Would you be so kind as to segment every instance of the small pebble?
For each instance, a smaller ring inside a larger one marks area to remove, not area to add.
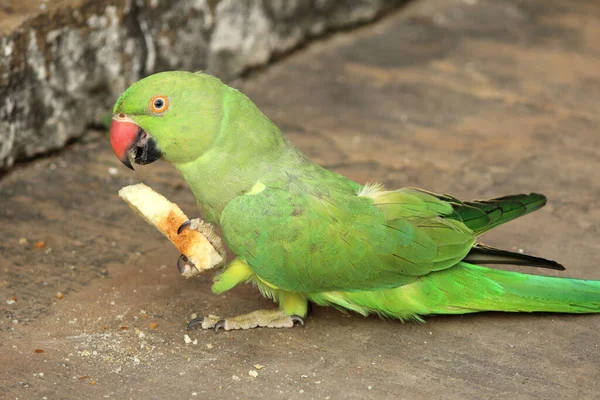
[[[248,373],[248,375],[255,378],[258,377],[258,372],[255,370],[249,370]]]
[[[187,345],[188,344],[192,343],[192,339],[186,334],[184,336],[184,341]]]

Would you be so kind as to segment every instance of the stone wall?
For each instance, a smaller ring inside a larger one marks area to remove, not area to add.
[[[0,169],[10,167],[15,161],[60,148],[70,140],[84,134],[87,126],[100,123],[110,115],[110,108],[120,93],[129,85],[144,76],[162,70],[205,70],[226,80],[237,77],[247,69],[268,63],[273,57],[287,52],[305,42],[326,32],[367,22],[401,4],[402,0],[111,0],[67,0],[51,10],[42,11],[0,37],[0,165]]]

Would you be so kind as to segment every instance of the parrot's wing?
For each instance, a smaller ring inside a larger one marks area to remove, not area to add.
[[[411,190],[386,192],[372,191],[362,193],[333,189],[328,186],[296,182],[270,187],[258,182],[253,190],[232,200],[225,208],[221,216],[221,226],[229,247],[239,256],[244,258],[261,279],[281,289],[304,292],[332,290],[364,290],[394,287],[409,283],[430,272],[447,268],[457,263],[469,252],[475,240],[473,232],[460,221],[443,218],[454,211],[451,205],[428,194]]]
[[[442,195],[429,192],[419,189],[407,189],[416,192],[420,192],[435,197],[440,200],[451,205],[454,211],[453,215],[449,215],[450,218],[458,219],[464,223],[479,236],[483,233],[497,226],[537,210],[546,204],[546,196],[536,193],[512,195],[483,200],[461,201],[452,196],[446,194]]]

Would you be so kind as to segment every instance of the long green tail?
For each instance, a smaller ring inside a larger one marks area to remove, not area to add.
[[[483,311],[526,312],[593,313],[600,313],[600,281],[533,275],[488,268],[461,262],[456,266],[446,270],[432,273],[412,283],[398,288],[380,291],[344,292],[335,292],[323,293],[312,300],[322,304],[332,304],[356,311],[363,314],[375,313],[385,316],[406,320],[411,319],[421,321],[420,316],[430,314],[462,314]]]
[[[446,295],[447,303],[432,309],[433,313],[460,313],[461,309],[473,311],[537,312],[593,313],[600,312],[600,281],[534,275],[483,267],[461,262],[458,266],[440,274],[432,274],[431,279],[424,279],[424,284],[437,287],[442,291],[446,288],[453,289],[459,288],[459,296],[451,294]]]

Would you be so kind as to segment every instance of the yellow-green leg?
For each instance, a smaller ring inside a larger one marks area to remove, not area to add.
[[[223,273],[215,277],[215,281],[212,287],[214,293],[222,293],[241,283],[256,280],[262,291],[278,301],[280,305],[279,309],[259,310],[239,316],[223,319],[218,316],[212,315],[193,319],[188,325],[187,330],[199,325],[203,329],[213,329],[217,331],[222,328],[226,331],[240,329],[249,329],[257,327],[282,328],[291,328],[297,323],[304,325],[304,319],[308,310],[308,301],[300,293],[282,291],[260,280],[249,267],[246,262],[240,259],[236,259],[228,265]]]

